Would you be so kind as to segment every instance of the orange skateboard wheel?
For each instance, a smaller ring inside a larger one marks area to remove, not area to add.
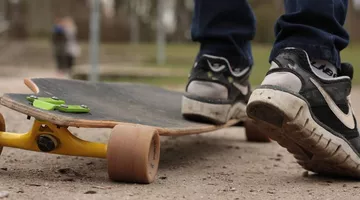
[[[153,182],[157,173],[158,169],[160,153],[160,137],[155,128],[138,125],[133,126],[129,125],[116,125],[114,128],[109,139],[107,149],[108,171],[109,178],[114,181],[128,182],[143,183],[147,184]]]
[[[0,131],[5,132],[6,131],[6,127],[5,120],[2,114],[0,112]],[[0,146],[0,155],[1,153],[3,148],[4,147]]]

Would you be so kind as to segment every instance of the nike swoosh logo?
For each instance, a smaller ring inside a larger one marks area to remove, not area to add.
[[[344,125],[350,129],[354,129],[355,127],[355,120],[354,120],[350,103],[348,103],[348,105],[349,109],[347,114],[344,113],[336,104],[326,91],[322,88],[318,82],[311,78],[310,79],[310,80],[317,88],[320,92],[323,97],[331,110],[335,115]]]
[[[240,90],[243,95],[247,95],[249,91],[249,90],[248,86],[246,86],[239,84],[235,82],[234,81],[233,85]]]

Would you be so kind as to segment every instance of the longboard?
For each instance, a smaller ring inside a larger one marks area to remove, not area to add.
[[[5,121],[1,115],[0,122],[1,131],[0,136],[0,146],[6,146],[36,151],[68,155],[107,158],[108,164],[108,172],[110,179],[115,181],[145,183],[150,183],[154,181],[158,169],[160,153],[160,135],[169,136],[178,136],[203,133],[229,127],[247,121],[246,117],[239,119],[233,119],[224,124],[216,125],[186,120],[181,116],[181,105],[182,93],[144,84],[122,83],[92,83],[87,81],[44,78],[24,79],[25,85],[32,90],[33,94],[22,94],[12,93],[4,94],[0,100],[0,104],[35,119],[32,129],[19,137],[19,134],[5,132]],[[84,141],[71,134],[67,127],[104,128],[111,128],[112,132],[107,144]],[[256,136],[256,130],[247,130]],[[74,106],[80,110],[68,110]]]

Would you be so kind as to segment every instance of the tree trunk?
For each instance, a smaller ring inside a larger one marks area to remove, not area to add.
[[[6,9],[5,5],[6,6],[5,2],[6,4],[5,0],[0,0],[0,15],[4,16],[5,12],[5,7]]]
[[[137,0],[130,0],[129,3],[130,4],[129,7],[130,7],[129,11],[130,17],[129,16],[130,24],[130,40],[131,44],[139,44],[140,40],[140,31],[139,18],[137,14]]]
[[[28,31],[30,35],[39,35],[47,33],[51,29],[52,21],[52,14],[51,10],[52,6],[52,1],[48,0],[30,0],[32,1],[27,1],[28,11],[26,28]]]
[[[190,29],[192,13],[187,9],[185,0],[177,0],[176,5],[176,11],[175,9],[176,15],[176,29],[174,35],[174,39],[176,42],[180,42],[186,40],[188,40],[187,35]]]

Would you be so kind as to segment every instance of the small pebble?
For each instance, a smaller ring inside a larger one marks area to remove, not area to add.
[[[111,189],[111,187],[106,187],[98,186],[94,186],[91,188],[100,189],[104,189],[102,190],[107,189]]]
[[[93,165],[95,163],[91,162],[87,162],[89,163],[86,163],[86,165]]]
[[[27,183],[25,184],[29,186],[33,186],[37,187],[41,186],[41,184],[31,183]]]
[[[21,187],[17,192],[18,193],[24,193],[24,191]]]
[[[58,172],[62,174],[65,174],[71,172],[71,169],[69,168],[61,168],[63,169],[59,169]]]
[[[61,180],[63,181],[68,182],[72,182],[76,181],[72,178],[65,178],[63,179]]]
[[[88,191],[87,191],[83,194],[96,194],[98,192],[90,190]]]
[[[0,199],[5,198],[9,196],[9,192],[7,191],[0,191]]]

